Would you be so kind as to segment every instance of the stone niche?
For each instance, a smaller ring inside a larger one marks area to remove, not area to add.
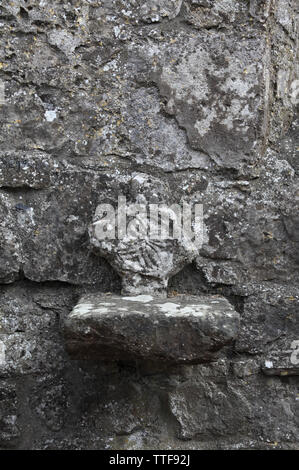
[[[160,212],[155,212],[157,225],[171,219],[176,230],[181,223],[180,236],[161,239],[159,230],[156,237],[144,230],[141,237],[138,228],[147,226],[148,213],[139,211],[132,225],[136,230],[127,231],[120,237],[103,238],[103,224],[112,223],[106,220],[108,206],[98,206],[92,223],[89,228],[90,242],[101,255],[105,257],[122,278],[122,295],[102,294],[90,294],[82,298],[65,320],[64,329],[67,350],[72,358],[108,361],[141,361],[180,364],[206,363],[217,359],[217,352],[236,338],[239,324],[239,315],[225,298],[218,296],[199,297],[183,295],[167,297],[167,286],[169,277],[175,274],[195,258],[201,245],[204,231],[202,213],[189,227],[186,220],[181,224],[182,218],[171,207],[164,204]],[[150,201],[150,196],[158,185],[156,180],[152,178],[147,192],[135,191],[134,202],[146,208]],[[144,187],[143,174],[134,179]],[[132,206],[122,208],[130,214]],[[162,195],[161,200],[166,200],[166,194]]]

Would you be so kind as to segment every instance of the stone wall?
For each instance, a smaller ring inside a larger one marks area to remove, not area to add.
[[[0,448],[33,449],[260,449],[269,448],[298,449],[298,405],[299,345],[298,228],[298,120],[295,113],[299,98],[298,63],[298,2],[294,0],[16,0],[2,0],[0,8],[0,104],[0,296]],[[241,328],[237,341],[213,364],[169,368],[70,360],[64,349],[61,322],[83,294],[95,292],[120,292],[120,279],[90,245],[87,228],[99,203],[115,202],[120,192],[140,190],[140,174],[168,189],[172,203],[184,199],[194,203],[203,203],[207,237],[195,261],[170,280],[169,295],[184,293],[195,295],[222,294],[241,315]]]

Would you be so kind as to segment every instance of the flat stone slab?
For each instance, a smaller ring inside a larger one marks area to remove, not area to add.
[[[73,359],[87,359],[107,361],[149,361],[179,364],[192,364],[209,362],[217,359],[216,353],[236,337],[239,325],[239,315],[225,298],[217,296],[202,297],[192,296],[178,296],[165,299],[155,298],[150,295],[140,295],[133,297],[126,297],[114,295],[88,295],[82,298],[64,322],[64,332],[67,351]]]

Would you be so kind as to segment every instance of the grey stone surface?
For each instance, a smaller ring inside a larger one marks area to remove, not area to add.
[[[0,443],[1,447],[8,448],[14,445],[18,444],[18,439],[20,436],[20,431],[18,425],[18,415],[17,417],[18,402],[16,390],[14,386],[5,381],[0,384]]]
[[[140,365],[125,365],[121,361],[107,364],[96,361],[79,361],[70,359],[64,348],[64,339],[58,329],[59,318],[65,319],[83,293],[80,288],[60,283],[33,283],[25,280],[12,286],[1,286],[1,342],[7,345],[5,357],[0,366],[1,384],[3,403],[1,410],[1,448],[66,449],[210,449],[271,449],[276,448],[291,449],[297,447],[298,414],[298,377],[268,377],[261,370],[261,355],[234,353],[233,344],[224,351],[216,363],[184,366]],[[11,348],[7,340],[17,334],[19,338],[18,348]],[[269,319],[268,330],[272,326]]]
[[[203,363],[216,360],[218,351],[233,341],[237,336],[239,324],[239,315],[232,307],[226,299],[219,297],[195,297],[179,296],[164,300],[148,295],[141,295],[125,297],[92,295],[83,297],[66,319],[64,325],[64,331],[66,342],[66,347],[71,357],[77,359],[89,359],[105,361],[145,361],[162,363],[189,364]]]
[[[110,0],[72,1],[2,0],[0,8],[0,89],[5,91],[0,110],[0,448],[35,449],[298,449],[298,385],[297,366],[290,361],[293,342],[298,340],[298,219],[298,2],[294,0],[192,0],[176,1]],[[157,202],[174,203],[182,201],[203,203],[207,237],[193,262],[169,280],[168,295],[220,295],[228,299],[240,316],[240,329],[237,341],[224,348],[217,363],[184,367],[137,366],[118,363],[106,365],[91,361],[71,361],[66,353],[60,326],[82,296],[106,291],[118,296],[122,285],[118,276],[90,242],[88,230],[99,203],[115,203],[120,192],[132,200],[144,190],[149,201],[151,184],[136,185],[133,177],[144,174],[157,189]]]

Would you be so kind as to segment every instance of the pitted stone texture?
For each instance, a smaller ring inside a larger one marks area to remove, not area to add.
[[[240,330],[235,346],[238,353],[245,353],[250,355],[263,354],[264,361],[272,361],[275,356],[280,364],[285,356],[291,359],[291,355],[293,351],[291,344],[295,341],[299,340],[299,318],[298,314],[299,296],[298,287],[291,284],[284,286],[274,283],[266,283],[248,284],[235,290],[235,293],[244,296],[244,304],[242,310]],[[293,364],[289,362],[290,367]]]
[[[41,189],[49,187],[59,172],[59,165],[44,152],[36,151],[11,151],[0,155],[0,188],[29,189]]]
[[[156,89],[151,87],[131,89],[127,97],[123,101],[121,108],[121,118],[124,124],[120,125],[121,131],[125,138],[129,135],[131,147],[137,163],[143,163],[157,167],[167,171],[183,170],[189,168],[211,169],[211,163],[209,158],[205,153],[192,149],[189,144],[185,131],[178,127],[177,121],[164,114],[164,107],[161,101],[161,97]],[[134,62],[137,51],[135,51],[129,59],[130,63]]]
[[[260,37],[242,42],[237,41],[228,35],[216,33],[206,33],[195,39],[190,39],[184,46],[184,50],[179,50],[177,44],[169,46],[165,56],[170,60],[163,68],[157,80],[161,94],[167,98],[166,112],[175,116],[180,126],[186,129],[189,142],[192,148],[199,150],[208,155],[216,162],[222,166],[234,167],[240,164],[240,154],[244,160],[250,161],[264,139],[263,128],[266,119],[260,111],[264,107],[263,96],[267,87],[263,77],[265,64],[266,50],[266,44],[264,38]]]
[[[239,315],[234,310],[226,299],[216,296],[207,297],[185,296],[179,296],[162,301],[149,295],[142,295],[129,297],[94,295],[89,295],[81,299],[65,321],[64,328],[67,349],[72,358],[91,359],[98,359],[104,361],[111,361],[120,360],[124,361],[143,360],[154,362],[185,364],[205,363],[216,360],[216,353],[224,346],[228,344],[236,337],[239,323]]]
[[[185,3],[185,8],[184,17],[189,24],[198,29],[217,27],[234,23],[242,18],[243,22],[245,20],[246,4],[243,2],[238,2],[234,0],[187,0]]]

